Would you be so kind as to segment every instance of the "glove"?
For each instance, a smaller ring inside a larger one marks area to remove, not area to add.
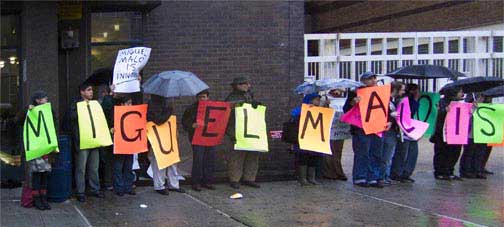
[[[257,101],[254,101],[251,103],[253,108],[255,109],[260,105],[261,105],[263,104]]]

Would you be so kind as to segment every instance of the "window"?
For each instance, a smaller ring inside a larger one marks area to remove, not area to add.
[[[118,50],[142,45],[143,41],[142,36],[142,12],[109,12],[91,13],[91,72],[104,67],[114,68],[113,67]]]

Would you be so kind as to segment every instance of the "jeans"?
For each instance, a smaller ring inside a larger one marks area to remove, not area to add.
[[[216,153],[216,146],[209,147],[193,145],[193,154],[192,179],[192,184],[211,184],[213,179],[214,166]]]
[[[391,176],[394,178],[409,178],[413,173],[416,166],[418,155],[418,142],[416,141],[404,140],[403,142],[399,142],[397,146],[396,152],[393,158],[392,163]]]
[[[98,192],[100,189],[99,172],[98,174],[99,168],[99,149],[87,149],[83,150],[77,150],[76,164],[75,179],[77,190],[77,194],[84,194],[86,185],[85,178],[86,180],[86,173],[87,171],[88,183],[92,192]]]
[[[398,134],[397,131],[391,130],[384,133],[384,137],[383,150],[380,165],[380,179],[382,180],[386,180],[390,178],[392,162],[392,158],[394,157],[395,152],[398,138],[397,137]]]
[[[481,166],[483,157],[486,151],[486,144],[474,144],[473,139],[469,139],[468,145],[464,145],[464,150],[459,163],[460,167],[459,170],[461,175],[469,175],[473,174],[475,175],[479,175],[483,174]]]
[[[354,153],[353,180],[354,184],[366,182],[371,183],[375,183],[380,177],[380,162],[382,154],[383,144],[383,139],[373,134],[371,135],[365,135],[363,130],[356,130],[352,138],[352,145]]]
[[[102,179],[102,186],[107,187],[108,187],[112,186],[113,176],[113,167],[114,169],[113,160],[114,162],[113,146],[107,146],[109,147],[104,147],[100,148],[100,172],[99,172]]]
[[[114,191],[118,193],[127,193],[132,191],[132,187],[134,179],[134,176],[132,172],[133,155],[121,154],[114,155],[113,170],[113,175],[114,175],[113,179]]]

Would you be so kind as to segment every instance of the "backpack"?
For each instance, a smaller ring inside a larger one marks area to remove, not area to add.
[[[282,131],[283,131],[281,140],[283,141],[290,144],[298,144],[298,133],[299,123],[293,119],[291,119],[288,121],[283,123],[283,126]]]

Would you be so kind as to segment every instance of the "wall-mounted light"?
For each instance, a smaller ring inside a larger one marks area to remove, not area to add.
[[[3,61],[0,61],[0,68],[2,68],[3,69],[5,65],[5,61],[1,60]]]
[[[108,32],[103,32],[103,37],[106,38],[108,37]]]
[[[16,57],[15,56],[11,56],[10,58],[9,56],[9,63],[11,64],[15,64],[16,62]]]
[[[114,31],[120,31],[120,25],[118,24],[114,24]]]

